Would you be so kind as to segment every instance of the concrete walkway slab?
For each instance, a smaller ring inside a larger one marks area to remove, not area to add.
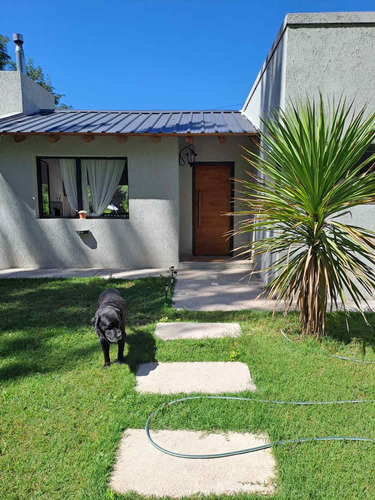
[[[228,337],[238,337],[241,333],[241,329],[239,323],[192,323],[174,322],[172,323],[158,323],[155,332],[155,336],[164,340],[191,339],[217,338]]]
[[[274,301],[267,301],[263,299],[256,299],[264,288],[263,283],[254,276],[251,277],[250,270],[231,269],[217,270],[192,269],[179,271],[175,288],[174,298],[173,298],[176,309],[182,309],[204,311],[211,311],[218,310],[225,311],[251,309],[256,310],[273,310],[274,306]]]
[[[149,277],[158,277],[161,275],[165,275],[170,272],[168,268],[155,268],[133,269],[113,269],[107,268],[99,271],[97,275],[98,277],[102,277],[104,279],[114,278],[117,279],[126,279],[131,280]]]
[[[0,271],[0,278],[59,278],[57,279],[63,278],[67,279],[76,277],[77,278],[83,278],[92,277],[96,275],[100,270],[100,268],[69,268],[65,269],[55,268],[14,268],[10,269],[4,269]]]
[[[274,491],[274,472],[276,465],[270,449],[239,456],[205,460],[201,459],[193,460],[177,458],[162,453],[149,443],[144,429],[129,429],[124,432],[119,448],[114,470],[110,482],[110,488],[121,494],[135,492],[141,495],[161,497],[167,496],[178,498],[183,496],[215,494],[219,495],[245,493],[264,493],[269,494]],[[163,447],[177,452],[192,454],[217,453],[247,448],[264,444],[268,441],[266,436],[247,433],[221,433],[209,434],[184,430],[172,431],[162,430],[152,432],[153,439]]]
[[[114,278],[119,279],[127,279],[131,280],[148,277],[157,277],[162,274],[166,275],[170,271],[166,268],[155,268],[133,269],[121,269],[85,268],[68,268],[64,269],[58,268],[9,268],[9,269],[0,269],[0,278],[49,278],[62,279],[75,278],[100,277],[104,279]]]
[[[245,363],[237,362],[184,362],[162,363],[153,362],[141,364],[136,375],[136,390],[140,393],[174,394],[183,393],[204,393],[209,394],[234,393],[248,390],[255,391],[256,387],[252,380],[248,367]]]

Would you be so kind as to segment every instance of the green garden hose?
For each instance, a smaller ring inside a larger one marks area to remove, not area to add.
[[[150,442],[155,448],[164,453],[178,458],[193,459],[209,459],[220,458],[250,453],[281,445],[318,441],[345,441],[368,442],[375,443],[375,439],[358,437],[314,437],[288,440],[284,440],[255,447],[223,453],[195,455],[179,453],[166,449],[157,444],[151,437],[149,428],[152,418],[161,410],[174,404],[190,400],[205,399],[222,399],[229,400],[248,401],[260,403],[299,405],[322,405],[341,404],[364,403],[375,403],[375,400],[352,400],[348,401],[344,400],[338,401],[278,401],[226,396],[193,396],[191,397],[186,397],[174,400],[164,404],[158,408],[148,417],[145,428],[147,437]]]
[[[255,447],[223,453],[195,455],[189,454],[177,453],[166,449],[157,444],[151,437],[149,428],[152,418],[161,410],[174,404],[190,400],[203,399],[222,399],[229,400],[248,401],[260,403],[297,405],[301,406],[341,404],[375,403],[375,400],[350,400],[328,401],[278,401],[226,396],[193,396],[191,397],[186,397],[174,400],[164,404],[158,408],[148,417],[145,428],[147,437],[150,442],[155,448],[164,453],[178,458],[193,459],[207,459],[220,458],[250,453],[281,445],[310,442],[327,441],[344,441],[367,442],[375,443],[375,439],[358,437],[333,436],[304,438],[287,440],[282,440],[274,443],[270,443]],[[328,354],[329,356],[346,361],[368,364],[375,364],[375,361],[368,361]],[[281,328],[280,332],[287,341],[292,342],[292,341]]]

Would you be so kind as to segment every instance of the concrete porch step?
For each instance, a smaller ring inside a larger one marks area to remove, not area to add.
[[[252,261],[248,260],[225,259],[223,260],[183,260],[179,262],[178,267],[179,270],[213,270],[218,271],[230,269],[249,271],[253,270],[253,265]]]

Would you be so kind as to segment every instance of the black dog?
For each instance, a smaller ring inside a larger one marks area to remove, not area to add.
[[[103,352],[105,361],[104,368],[110,367],[110,356],[109,358],[110,343],[118,343],[118,356],[117,363],[121,364],[124,363],[123,353],[126,334],[125,330],[126,312],[126,304],[119,291],[115,289],[107,289],[100,294],[98,301],[98,307],[94,316],[91,321],[94,329],[98,335]]]

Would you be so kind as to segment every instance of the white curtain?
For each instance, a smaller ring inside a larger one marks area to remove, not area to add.
[[[81,163],[81,174],[82,196],[82,201],[83,209],[86,210],[89,215],[90,215],[90,210],[88,192],[88,185],[87,168],[83,160]]]
[[[78,211],[78,203],[77,186],[76,167],[76,163],[75,159],[59,159],[61,173],[67,196],[69,203],[73,209],[73,210]]]
[[[93,211],[90,215],[95,216],[101,216],[112,200],[119,183],[124,167],[124,160],[98,159],[87,159],[81,161],[82,175],[82,181],[83,201],[84,209],[88,210],[87,185],[87,173],[90,187]]]

